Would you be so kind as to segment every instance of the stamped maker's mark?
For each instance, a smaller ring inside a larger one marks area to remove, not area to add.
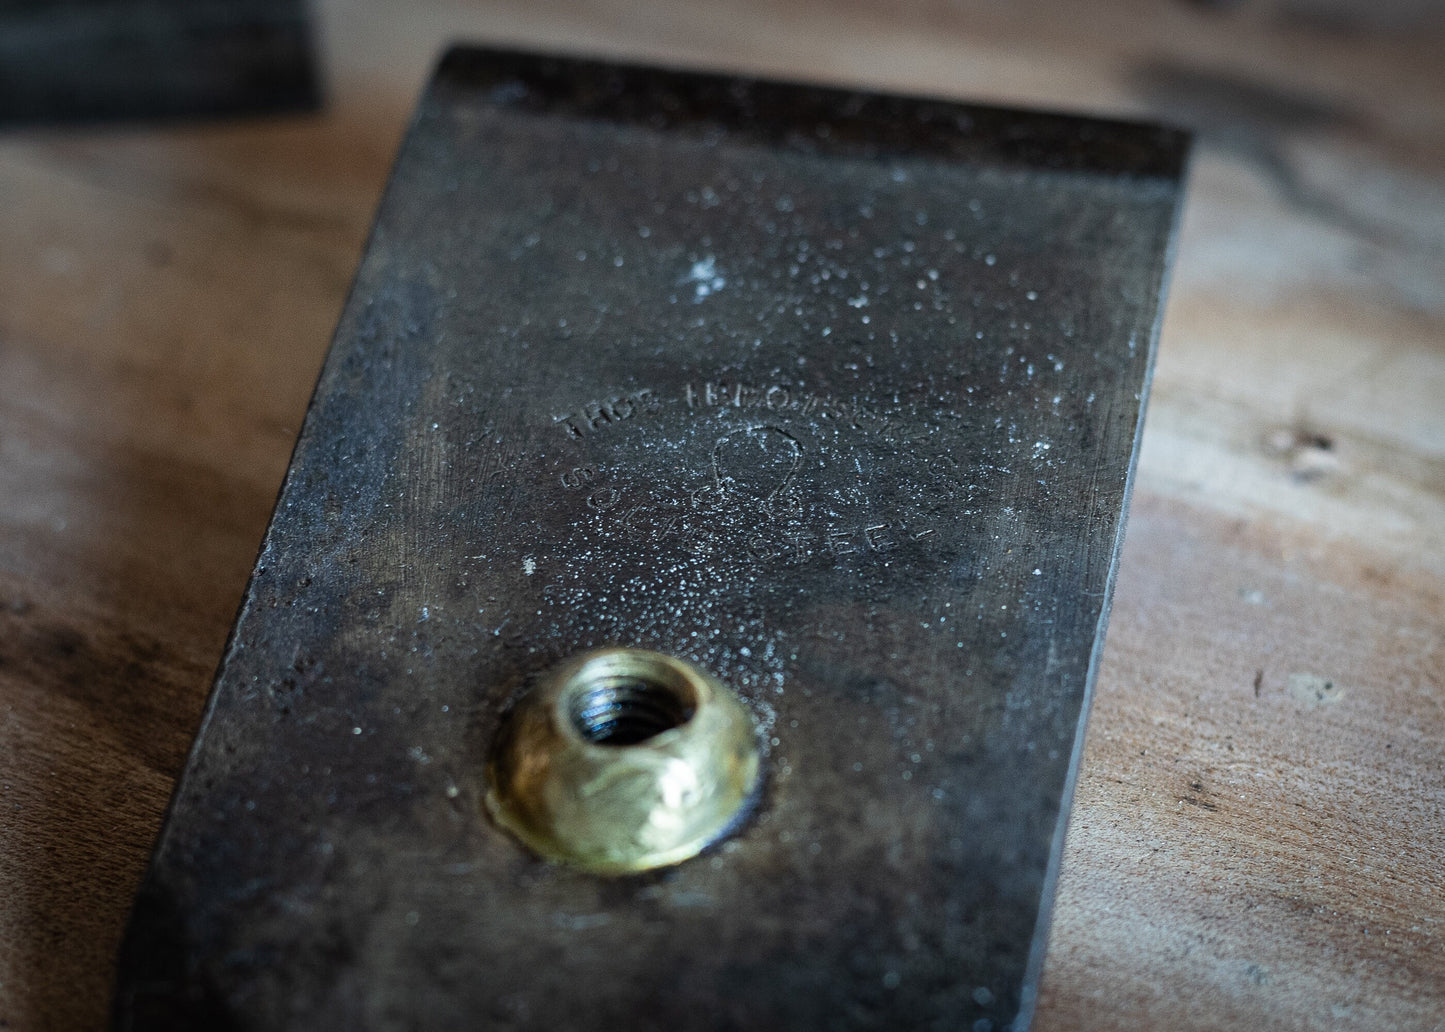
[[[650,388],[605,400],[589,402],[576,411],[552,417],[555,424],[560,425],[571,439],[580,439],[617,424],[626,422],[641,414],[655,412],[659,404],[657,396]]]
[[[697,557],[731,553],[754,562],[794,564],[887,554],[905,543],[927,544],[938,539],[934,529],[876,509],[859,485],[848,489],[845,508],[861,514],[852,520],[832,502],[810,514],[801,477],[805,466],[805,446],[788,423],[799,416],[840,422],[870,433],[889,432],[892,420],[857,403],[780,384],[753,386],[736,382],[708,381],[684,386],[681,399],[689,413],[721,409],[750,410],[761,421],[719,434],[709,451],[710,464],[701,484],[668,488],[653,484],[641,487],[618,480],[597,462],[581,462],[558,473],[562,488],[580,498],[590,512],[636,543],[655,546],[672,541]],[[589,437],[661,408],[661,397],[649,388],[589,404],[553,419],[573,441]]]
[[[790,433],[781,427],[763,426],[727,433],[718,438],[712,450],[712,482],[694,491],[691,497],[692,508],[705,512],[716,512],[728,507],[755,507],[772,520],[802,513],[802,505],[795,483],[803,453],[802,444]]]

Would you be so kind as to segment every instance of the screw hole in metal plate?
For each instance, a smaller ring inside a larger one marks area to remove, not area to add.
[[[639,744],[685,724],[691,719],[696,708],[695,695],[685,681],[655,679],[622,675],[571,686],[568,710],[574,727],[581,736],[593,744],[622,747]]]

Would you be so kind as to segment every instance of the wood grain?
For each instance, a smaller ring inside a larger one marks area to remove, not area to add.
[[[1084,13],[1055,1],[971,6],[933,2],[671,3],[575,0],[553,5],[334,1],[319,6],[333,89],[322,117],[199,127],[11,134],[0,139],[0,957],[0,1029],[102,1028],[120,927],[194,727],[394,149],[428,66],[445,38],[498,40],[1093,112],[1150,113],[1191,122],[1203,131],[1144,443],[1141,470],[1071,828],[1037,1028],[1445,1029],[1445,316],[1445,23],[1429,4],[1109,2]]]

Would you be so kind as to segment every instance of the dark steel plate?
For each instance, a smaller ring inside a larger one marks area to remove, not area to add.
[[[0,125],[244,114],[313,108],[319,97],[305,0],[0,0]]]
[[[403,149],[310,412],[200,733],[134,914],[120,964],[120,1029],[998,1029],[1024,1026],[1032,1003],[1094,664],[1099,651],[1180,190],[1186,138],[1165,129],[462,49],[444,60]],[[506,703],[563,656],[609,643],[683,655],[736,687],[763,726],[768,783],[759,812],[732,840],[670,871],[610,880],[539,862],[483,817],[483,760]]]

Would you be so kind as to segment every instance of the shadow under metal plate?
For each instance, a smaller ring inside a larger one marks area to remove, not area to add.
[[[119,1029],[1022,1029],[1032,1008],[1088,698],[1104,630],[1188,141],[1169,129],[463,48],[444,59],[401,152],[122,950],[116,1017]],[[750,821],[702,856],[652,874],[607,878],[540,861],[486,818],[484,764],[502,713],[536,678],[574,654],[605,645],[638,646],[684,657],[734,688],[760,723],[767,785]]]

